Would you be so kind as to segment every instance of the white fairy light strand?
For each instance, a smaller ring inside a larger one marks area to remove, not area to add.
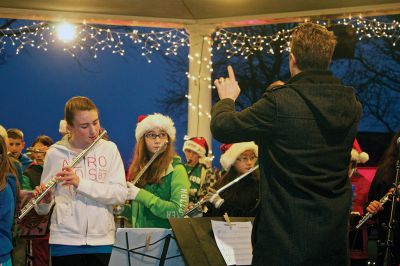
[[[279,44],[279,52],[281,53],[289,50],[290,44],[290,35],[293,29],[283,29],[271,35],[262,35],[252,36],[239,32],[231,32],[226,29],[220,29],[215,33],[214,44],[217,50],[224,49],[228,59],[234,56],[242,55],[246,59],[255,53],[262,51],[272,54],[275,52],[273,48],[273,44]],[[369,38],[382,38],[382,37],[391,39],[393,46],[400,40],[400,23],[395,20],[388,22],[383,22],[376,19],[368,19],[360,17],[356,18],[350,17],[343,19],[337,20],[336,24],[351,25],[356,31],[359,40]],[[315,22],[326,26],[328,22],[322,21],[315,21]],[[305,20],[306,23],[309,20]]]
[[[27,46],[32,47],[36,47],[39,49],[47,50],[46,47],[48,43],[43,37],[43,32],[49,29],[48,25],[43,22],[39,23],[34,23],[29,26],[23,26],[16,29],[8,28],[0,29],[0,54],[5,49],[7,44],[9,43],[13,46],[16,46],[16,54],[19,54],[22,49]]]
[[[70,43],[63,43],[64,50],[75,57],[79,51],[88,50],[94,58],[97,58],[99,52],[107,49],[111,50],[113,54],[124,55],[127,49],[125,45],[139,45],[143,51],[141,55],[145,57],[150,64],[150,57],[152,53],[165,47],[165,55],[177,55],[179,47],[190,46],[189,41],[189,36],[186,31],[178,29],[172,29],[157,31],[152,30],[149,32],[142,33],[137,30],[133,30],[130,32],[125,32],[98,26],[93,26],[84,23],[75,25],[77,29],[76,40]],[[257,52],[264,51],[268,53],[274,53],[273,44],[279,44],[279,52],[284,52],[289,50],[290,38],[291,29],[278,31],[277,33],[270,35],[249,36],[243,33],[230,32],[226,29],[221,29],[216,32],[213,41],[217,50],[224,48],[228,58],[240,55],[246,58]],[[34,22],[30,25],[13,28],[0,29],[0,54],[9,45],[16,47],[16,54],[18,54],[26,47],[34,47],[47,51],[49,44],[57,41],[54,33],[56,25],[44,22]],[[388,22],[383,22],[376,19],[368,19],[360,17],[356,18],[349,17],[341,20],[337,20],[336,24],[352,25],[355,29],[359,40],[369,38],[390,38],[394,47],[399,42],[400,36],[400,23],[395,20]],[[328,23],[318,21],[318,23],[325,25]],[[211,63],[206,67],[211,68]]]
[[[208,111],[204,111],[203,108],[204,107],[200,104],[198,105],[192,102],[191,100],[192,96],[187,94],[186,93],[185,98],[189,99],[188,100],[188,105],[193,111],[197,110],[198,114],[199,117],[204,116],[211,120],[211,115]]]
[[[189,35],[185,30],[177,29],[170,29],[157,31],[153,30],[149,32],[140,32],[135,29],[130,32],[125,32],[112,29],[89,25],[84,23],[76,25],[76,40],[69,43],[62,43],[63,49],[74,57],[79,53],[85,50],[90,52],[93,58],[97,58],[99,52],[108,49],[114,54],[125,55],[127,49],[125,45],[137,45],[141,47],[142,51],[141,55],[145,57],[150,64],[150,56],[153,52],[161,49],[165,49],[164,55],[177,55],[179,47],[189,46]],[[42,22],[38,23],[33,22],[31,26],[24,26],[14,29],[8,28],[4,29],[0,29],[0,54],[9,42],[12,46],[17,46],[15,54],[19,54],[22,49],[27,46],[34,47],[46,51],[50,43],[60,42],[55,38],[56,25]]]

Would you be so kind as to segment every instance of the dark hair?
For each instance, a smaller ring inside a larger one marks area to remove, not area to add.
[[[291,41],[290,46],[291,52],[295,57],[298,68],[303,71],[308,70],[327,70],[331,61],[337,41],[333,32],[329,31],[324,27],[320,25],[312,23],[305,23],[296,27],[291,34]]]
[[[74,118],[76,112],[81,111],[89,111],[94,110],[98,111],[97,107],[96,106],[89,98],[81,96],[75,96],[68,100],[66,104],[65,103],[64,114],[64,118],[66,121],[68,125],[73,126]]]
[[[24,140],[24,136],[23,132],[19,129],[15,128],[10,128],[12,129],[8,129],[7,132],[8,137],[14,139],[21,139],[22,141]]]
[[[386,149],[382,158],[378,165],[378,170],[385,179],[387,184],[392,184],[395,178],[396,164],[396,162],[399,157],[399,152],[397,146],[397,140],[400,136],[400,131],[395,134],[390,143],[387,149]]]
[[[235,167],[232,166],[229,171],[224,173],[219,179],[217,176],[217,181],[215,185],[212,187],[216,190],[217,190],[232,181],[239,176],[239,174],[236,170]],[[236,189],[228,189],[223,192],[223,196],[225,200],[232,200],[236,199],[237,196]],[[251,173],[250,174],[251,176],[245,178],[252,178],[257,181],[261,180],[260,179],[260,174],[258,169]],[[237,186],[240,182],[235,185],[232,185],[237,188],[239,187]]]
[[[51,137],[50,137],[46,135],[41,135],[37,137],[32,144],[32,148],[35,144],[40,143],[41,143],[46,146],[49,147],[52,145],[53,145],[54,142]]]

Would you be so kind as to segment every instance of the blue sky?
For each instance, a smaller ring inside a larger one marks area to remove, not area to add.
[[[125,163],[129,163],[134,145],[134,133],[137,115],[163,111],[156,100],[160,98],[167,84],[167,67],[157,55],[152,56],[153,62],[149,64],[139,53],[131,53],[123,57],[113,55],[108,51],[101,53],[97,59],[82,61],[83,67],[77,63],[75,59],[55,45],[47,51],[32,49],[19,55],[14,54],[14,48],[6,51],[10,56],[5,64],[0,65],[0,74],[2,78],[3,89],[2,102],[0,106],[0,124],[7,128],[18,127],[25,133],[27,146],[31,144],[35,137],[42,134],[50,135],[54,140],[59,139],[58,127],[59,120],[63,118],[63,110],[65,102],[72,96],[81,95],[91,98],[99,108],[102,126],[107,129],[113,141],[117,143]],[[177,121],[178,141],[178,147],[181,147],[183,136],[186,131],[186,125]],[[186,120],[187,114],[182,114]]]
[[[63,118],[63,108],[66,101],[72,96],[81,95],[91,98],[99,108],[102,126],[107,129],[112,140],[117,144],[126,165],[130,162],[134,144],[134,132],[138,115],[164,111],[159,103],[166,89],[174,86],[168,78],[174,65],[166,65],[165,60],[156,54],[151,55],[152,63],[148,63],[146,59],[140,55],[140,49],[129,49],[125,56],[114,55],[108,50],[99,53],[97,59],[79,57],[80,63],[70,55],[62,50],[62,46],[58,44],[50,45],[47,52],[33,48],[27,48],[19,55],[15,55],[15,47],[6,46],[7,60],[4,64],[0,65],[0,74],[2,78],[2,101],[0,105],[0,124],[7,128],[20,128],[25,134],[28,148],[38,135],[45,134],[51,136],[55,141],[60,138],[58,131],[59,120]],[[187,112],[172,117],[177,127],[177,151],[182,155],[181,149],[187,129]],[[378,124],[368,119],[363,119],[360,124],[359,131],[380,131],[384,129]],[[339,64],[333,64],[334,73],[346,75],[341,69]],[[179,53],[183,58],[187,58],[187,48],[180,48]],[[213,150],[219,160],[218,142],[214,142]],[[185,70],[177,75],[185,76]]]

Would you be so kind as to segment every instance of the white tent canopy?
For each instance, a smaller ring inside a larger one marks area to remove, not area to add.
[[[189,66],[189,76],[210,77],[210,72],[202,62],[210,62],[211,58],[209,38],[216,27],[234,27],[302,21],[309,17],[332,18],[363,15],[369,16],[395,14],[400,13],[400,3],[395,0],[338,0],[332,1],[310,0],[288,0],[284,1],[262,0],[116,0],[112,1],[98,0],[43,0],[39,1],[25,0],[12,1],[0,0],[0,15],[4,18],[80,22],[84,22],[91,24],[101,24],[154,27],[177,28],[186,28],[190,34],[190,50],[189,57],[201,60],[191,60]],[[211,144],[211,134],[209,130],[209,118],[205,114],[210,112],[211,106],[211,100],[210,79],[189,79],[189,93],[192,102],[197,103],[201,109],[188,106],[188,136],[203,136]]]

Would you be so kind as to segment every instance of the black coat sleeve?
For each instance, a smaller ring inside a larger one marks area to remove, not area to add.
[[[276,117],[276,105],[274,95],[274,91],[267,91],[260,100],[259,100],[251,106],[239,112],[235,112],[235,102],[231,99],[224,99],[215,104],[211,113],[211,131],[214,138],[221,142],[231,143],[256,140],[267,132],[271,130],[274,121]]]

